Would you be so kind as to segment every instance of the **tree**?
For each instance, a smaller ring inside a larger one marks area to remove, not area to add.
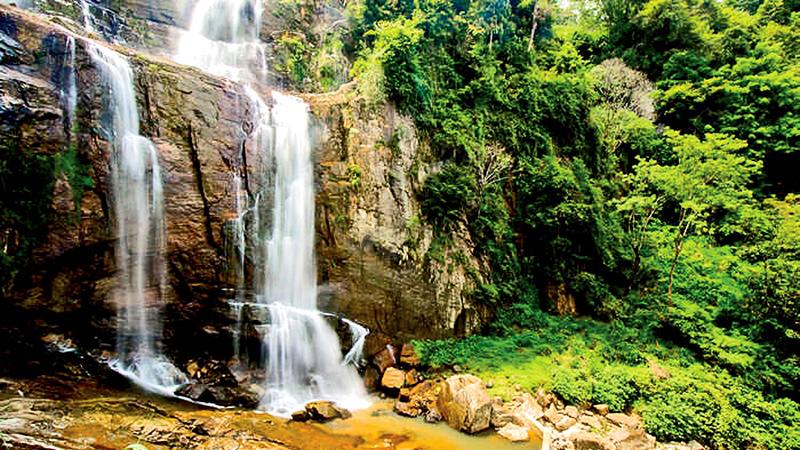
[[[655,110],[653,98],[654,87],[644,74],[628,67],[621,59],[614,58],[605,61],[593,69],[590,74],[594,82],[594,86],[601,98],[602,103],[591,110],[589,118],[597,130],[599,139],[606,149],[606,168],[615,169],[619,160],[618,149],[635,134],[641,133],[643,128],[648,126],[652,127],[651,121],[655,119]]]
[[[668,144],[672,146],[676,157],[676,164],[664,165],[652,160],[641,160],[627,180],[632,192],[618,204],[618,209],[627,216],[629,230],[633,231],[629,237],[634,253],[639,254],[644,243],[644,234],[658,217],[671,226],[673,235],[668,280],[668,295],[671,302],[675,270],[682,252],[685,241],[690,235],[701,234],[715,235],[718,218],[739,210],[753,195],[748,186],[753,176],[761,167],[761,163],[749,160],[741,155],[746,146],[745,142],[720,134],[707,134],[704,141],[692,135],[683,135],[671,130],[666,132]]]

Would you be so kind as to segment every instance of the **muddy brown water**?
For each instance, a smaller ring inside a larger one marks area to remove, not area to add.
[[[541,450],[541,443],[532,435],[534,441],[526,443],[512,443],[490,431],[473,436],[456,431],[442,422],[431,424],[421,419],[412,419],[399,416],[392,411],[392,402],[384,400],[376,400],[369,409],[353,412],[353,417],[347,420],[331,422],[325,426],[336,433],[361,436],[368,441],[383,441],[392,442],[396,450]]]

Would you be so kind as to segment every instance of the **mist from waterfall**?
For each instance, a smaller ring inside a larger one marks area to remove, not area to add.
[[[113,295],[118,308],[117,355],[111,366],[148,390],[171,395],[177,386],[186,382],[185,376],[162,355],[159,348],[162,334],[161,309],[164,304],[167,284],[165,266],[166,234],[161,170],[156,149],[150,140],[140,135],[139,118],[135,95],[133,74],[129,61],[122,55],[106,47],[87,41],[87,50],[108,89],[107,99],[111,121],[109,136],[111,153],[109,178],[110,200],[115,229],[116,284]]]
[[[267,308],[270,320],[264,332],[266,394],[260,403],[264,410],[284,416],[302,408],[307,402],[319,399],[332,400],[345,407],[356,408],[367,406],[365,389],[352,363],[359,358],[367,330],[349,321],[355,344],[343,362],[338,336],[317,307],[314,216],[315,198],[309,108],[301,99],[273,92],[267,101],[257,92],[267,73],[265,48],[259,37],[263,4],[257,0],[199,0],[192,11],[189,29],[180,37],[175,60],[242,83],[250,103],[251,125],[246,133],[250,145],[257,149],[269,172],[262,174],[264,190],[243,200],[242,175],[235,171],[232,182],[237,209],[235,222],[236,258],[240,276],[244,277],[245,251],[256,266],[253,288],[257,308]],[[234,308],[241,321],[242,301],[238,295]],[[249,230],[245,230],[247,215],[252,215]]]

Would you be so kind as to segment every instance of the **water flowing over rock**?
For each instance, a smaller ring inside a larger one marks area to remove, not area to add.
[[[252,79],[232,80],[145,53],[125,33],[135,26],[118,28],[127,45],[112,48],[125,57],[136,75],[133,86],[142,136],[148,136],[156,151],[161,171],[166,235],[166,288],[162,294],[163,344],[155,346],[181,367],[189,360],[204,357],[227,361],[233,354],[258,361],[264,359],[262,338],[269,320],[268,302],[257,301],[264,288],[265,243],[271,234],[275,179],[273,96]],[[42,237],[28,255],[28,266],[5,291],[6,305],[22,318],[8,332],[18,342],[38,342],[41,334],[60,333],[96,356],[111,353],[116,343],[115,262],[116,226],[111,200],[111,139],[107,84],[86,49],[92,40],[83,35],[81,8],[54,9],[63,2],[41,1],[54,7],[46,12],[73,18],[36,15],[0,4],[3,33],[1,45],[0,85],[4,93],[0,137],[11,154],[34,158],[57,158],[72,150],[77,169],[74,174],[57,173],[53,179],[24,180],[43,193]],[[402,336],[445,337],[474,330],[480,313],[463,293],[470,285],[463,268],[439,267],[424,256],[434,233],[424,221],[412,228],[406,226],[421,214],[416,194],[433,167],[411,121],[387,106],[369,110],[350,84],[336,93],[303,96],[309,107],[315,192],[314,232],[320,309],[346,315],[348,320],[325,315],[325,321],[337,328],[347,364],[357,364],[391,342],[403,342]],[[156,25],[180,26],[184,15],[172,1],[125,2],[135,16],[153,18],[150,45],[167,42]],[[89,1],[96,39],[105,36],[119,5]],[[350,167],[363,168],[357,189],[347,178]],[[383,145],[398,135],[397,152]],[[374,331],[368,339],[363,324]],[[74,92],[74,122],[70,122]],[[262,377],[247,382],[265,384]],[[28,366],[26,356],[17,367]]]
[[[263,337],[266,350],[261,364],[266,368],[266,394],[262,400],[263,409],[286,416],[314,398],[330,399],[350,408],[366,405],[366,393],[355,369],[342,361],[337,335],[317,309],[317,283],[315,253],[315,203],[309,107],[298,98],[272,92],[269,106],[256,91],[266,72],[263,44],[259,41],[260,21],[263,6],[260,1],[228,0],[202,0],[195,5],[189,29],[181,38],[175,60],[245,84],[253,113],[253,126],[248,137],[269,170],[254,179],[250,197],[243,193],[243,180],[237,172],[232,175],[237,208],[234,225],[238,286],[243,286],[245,259],[250,252],[257,273],[262,273],[263,277],[253,276],[253,286],[257,303],[266,307],[269,317]],[[252,207],[251,229],[247,229],[244,218],[250,203]],[[363,336],[355,336],[354,343],[363,348]]]
[[[162,324],[161,315],[166,291],[165,258],[166,233],[164,215],[162,175],[157,153],[151,141],[139,134],[139,120],[131,66],[123,56],[105,47],[89,43],[87,49],[93,61],[99,68],[109,91],[108,101],[111,111],[110,139],[112,143],[110,169],[110,195],[116,229],[115,251],[117,271],[115,288],[113,295],[118,308],[117,359],[111,365],[146,388],[171,394],[174,389],[187,379],[159,351]]]

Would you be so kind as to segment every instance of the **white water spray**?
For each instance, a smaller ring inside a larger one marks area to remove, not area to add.
[[[332,400],[347,408],[365,407],[368,403],[365,389],[352,363],[361,358],[366,329],[351,322],[354,344],[343,361],[337,335],[317,308],[316,266],[314,252],[314,186],[308,105],[297,98],[273,92],[270,108],[254,88],[266,75],[265,49],[259,38],[263,4],[258,0],[199,0],[193,10],[189,29],[180,39],[175,60],[242,83],[251,104],[253,128],[248,135],[251,144],[261,152],[264,159],[272,162],[274,173],[266,174],[268,192],[256,196],[252,209],[254,241],[261,243],[253,260],[264,264],[259,269],[264,276],[254,281],[258,304],[269,311],[269,324],[264,336],[267,393],[262,400],[262,408],[275,414],[287,415],[303,407],[309,401],[319,399]],[[246,236],[238,234],[248,207],[240,200],[241,178],[234,175],[233,182],[237,208],[237,258],[243,258]],[[271,211],[269,230],[262,234],[260,216]]]
[[[87,0],[80,0],[79,3],[80,4],[83,21],[83,26],[86,32],[91,33],[95,32],[90,6]]]
[[[165,256],[166,238],[161,171],[155,146],[139,133],[139,119],[134,89],[132,68],[125,57],[105,47],[87,41],[87,50],[108,88],[112,120],[111,137],[110,185],[111,203],[116,229],[115,253],[117,269],[114,296],[118,308],[117,359],[112,363],[112,367],[147,389],[171,396],[177,386],[187,381],[184,375],[160,353],[161,327],[160,315],[166,293]]]
[[[266,72],[266,48],[259,38],[263,6],[261,0],[198,0],[192,11],[189,30],[181,36],[175,58],[177,62],[198,67],[210,73],[237,81],[261,82]]]

